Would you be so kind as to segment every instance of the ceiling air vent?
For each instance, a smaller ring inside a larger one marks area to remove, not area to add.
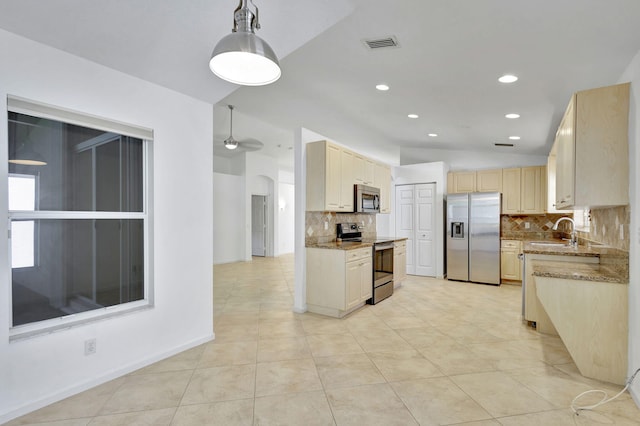
[[[515,145],[511,143],[494,143],[495,146],[500,147],[512,147]]]
[[[384,48],[395,48],[400,47],[395,36],[388,36],[388,37],[373,39],[363,40],[364,43],[369,49],[374,50]]]

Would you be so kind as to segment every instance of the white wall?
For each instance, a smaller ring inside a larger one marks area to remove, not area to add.
[[[449,165],[451,171],[484,169],[499,168],[520,167],[542,165],[546,165],[547,157],[543,156],[515,154],[504,152],[476,151],[448,150],[416,148],[405,148],[402,152],[400,165],[407,165],[433,162],[432,158],[437,158],[441,161]]]
[[[213,173],[213,219],[213,263],[216,264],[236,262],[244,260],[245,252],[244,239],[238,237],[237,217],[245,217],[245,177],[218,173]]]
[[[436,276],[443,279],[444,273],[444,197],[446,192],[448,165],[443,162],[434,162],[432,163],[418,164],[395,167],[394,172],[395,176],[394,185],[416,184],[425,183],[436,183],[436,240],[435,244],[436,248]],[[395,208],[393,208],[389,219],[393,227],[393,231],[395,236]],[[395,186],[392,189],[392,206],[395,207]]]
[[[7,93],[99,116],[154,129],[152,176],[154,191],[152,202],[153,222],[153,276],[155,307],[31,338],[9,343],[10,269],[7,244],[0,244],[0,423],[213,338],[212,267],[212,106],[166,89],[0,30],[0,50],[2,54],[0,74],[0,176],[7,175]],[[7,229],[7,185],[4,177],[0,186],[0,214],[3,228]],[[84,339],[97,338],[97,354],[84,357]]]
[[[276,255],[285,254],[294,252],[294,236],[295,214],[295,184],[280,181],[278,184],[279,194],[277,207],[278,209],[278,230],[279,244],[277,247]]]
[[[619,83],[631,82],[631,88],[629,122],[629,146],[630,180],[631,218],[630,249],[629,259],[630,271],[629,290],[628,294],[629,300],[629,354],[628,369],[630,375],[640,368],[640,171],[640,127],[638,123],[640,117],[640,55],[639,51],[621,77]],[[640,376],[637,376],[630,391],[637,405],[640,406]]]

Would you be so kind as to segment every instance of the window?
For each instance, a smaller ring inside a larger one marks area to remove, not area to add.
[[[9,173],[8,180],[12,278],[12,333],[32,332],[149,305],[149,236],[146,165],[148,148],[152,135],[152,131],[15,98],[8,98]]]

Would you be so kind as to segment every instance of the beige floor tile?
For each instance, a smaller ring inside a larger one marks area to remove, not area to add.
[[[185,351],[161,361],[160,361],[149,366],[138,370],[132,373],[133,375],[154,373],[175,371],[190,370],[195,369],[207,345],[201,345],[192,349]]]
[[[428,325],[426,322],[419,318],[412,315],[407,315],[403,316],[393,316],[382,320],[391,328],[395,330],[406,329],[421,328]]]
[[[143,426],[150,425],[159,426],[170,425],[176,409],[174,408],[168,408],[164,409],[109,415],[96,417],[89,423],[89,426]]]
[[[258,325],[259,329],[259,339],[271,339],[291,337],[302,337],[305,335],[304,330],[300,321],[296,319],[292,319],[288,320],[261,320]]]
[[[560,371],[551,366],[541,368],[525,369],[507,371],[506,374],[523,384],[551,403],[558,408],[565,408],[570,406],[572,400],[578,395],[591,389],[587,384],[574,380],[571,376]]]
[[[254,397],[255,385],[255,377],[256,365],[241,365],[239,366],[215,367],[195,371],[181,401],[181,405],[200,404],[220,401],[251,398]]]
[[[257,364],[255,397],[320,390],[322,387],[315,364],[312,359],[304,359],[300,360],[292,360],[261,363]]]
[[[562,364],[554,365],[555,368],[571,376],[574,380],[586,384],[591,389],[597,389],[606,391],[611,396],[618,394],[622,390],[623,386],[588,378],[581,375],[577,367],[574,363],[570,363],[566,364]],[[619,400],[631,398],[630,393],[626,392],[618,398]]]
[[[441,344],[444,342],[456,343],[456,341],[433,327],[419,327],[421,328],[400,329],[396,331],[402,338],[415,348],[429,347],[435,344]]]
[[[500,423],[496,420],[480,420],[482,421],[478,421],[459,423],[448,425],[451,426],[500,426]]]
[[[520,383],[513,379],[503,372],[490,372],[451,376],[452,380],[487,411],[495,417],[499,417],[536,412],[553,409],[554,406]]]
[[[470,351],[467,345],[463,345],[459,343],[445,340],[443,342],[439,342],[427,347],[420,348],[419,352],[436,365],[445,375],[454,375],[474,373],[493,371],[497,370],[496,361],[479,357]]]
[[[410,350],[408,351],[386,352],[377,352],[368,354],[371,359],[381,372],[387,381],[391,382],[395,381],[443,376],[443,374],[436,366],[416,350]]]
[[[345,322],[337,319],[329,318],[320,318],[310,317],[312,318],[302,320],[302,324],[305,334],[309,335],[320,334],[349,334],[350,332],[345,323]]]
[[[319,376],[323,384],[325,389],[329,389],[343,387],[351,387],[364,384],[384,383],[385,379],[366,354],[355,354],[353,355],[344,355],[332,357],[315,358],[315,362]]]
[[[192,375],[193,371],[188,370],[184,371],[170,372],[127,376],[124,383],[112,396],[100,410],[100,415],[114,414],[135,411],[148,410],[175,407],[177,406]]]
[[[377,425],[384,426],[401,426],[418,425],[418,423],[401,400],[397,396],[391,387],[387,384],[375,384],[346,388],[334,389],[326,391],[337,424],[341,426],[360,426],[364,425],[371,426]]]
[[[363,353],[363,349],[352,335],[311,335],[306,338],[312,353],[314,357],[320,357],[333,356],[347,354]]]
[[[251,426],[253,423],[253,409],[254,405],[253,398],[230,401],[225,401],[205,404],[189,405],[179,407],[171,424],[173,426],[227,425],[232,426]]]
[[[414,349],[403,338],[399,336],[397,332],[393,330],[377,330],[374,332],[368,332],[354,335],[356,339],[365,352],[378,352],[401,351]]]
[[[321,391],[316,391],[282,395],[259,397],[255,399],[255,426],[284,425],[329,426],[335,425],[332,413],[328,403],[326,395]]]
[[[86,391],[60,401],[21,417],[8,424],[12,425],[38,423],[50,422],[67,419],[77,419],[95,416],[111,396],[125,383],[126,378],[122,377],[108,382]]]
[[[251,340],[258,340],[258,326],[257,322],[252,324],[246,324],[214,325],[215,341],[216,343],[227,342],[233,342]]]
[[[306,339],[302,337],[296,338],[264,339],[258,340],[258,345],[257,362],[266,362],[287,360],[311,358],[311,353]]]
[[[49,421],[33,423],[23,423],[23,419],[17,419],[3,424],[3,426],[12,426],[16,425],[25,426],[87,426],[93,418],[89,417],[90,418],[78,419],[72,419],[53,421]]]
[[[584,421],[587,419],[581,416],[576,417],[569,409],[560,409],[558,410],[554,410],[508,417],[502,417],[497,420],[504,426],[539,426],[543,425],[564,426],[574,426],[582,424],[588,425],[593,423]],[[603,424],[618,424],[607,422]]]
[[[250,364],[256,364],[257,341],[241,341],[237,342],[221,343],[214,342],[207,345],[204,349],[197,366],[199,368],[206,368],[224,366]]]
[[[492,416],[447,377],[413,380],[392,383],[391,385],[421,426],[432,425],[450,424],[491,419]]]

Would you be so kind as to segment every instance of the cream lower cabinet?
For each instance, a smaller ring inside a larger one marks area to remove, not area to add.
[[[517,240],[501,240],[501,280],[518,281],[522,281],[522,264],[519,255],[522,251],[522,242]]]
[[[330,316],[340,318],[363,305],[372,295],[372,247],[367,247],[351,250],[306,248],[307,266],[307,311]]]
[[[406,243],[406,239],[401,241],[396,241],[394,244],[393,269],[393,273],[394,287],[399,285],[407,276],[407,262]]]

